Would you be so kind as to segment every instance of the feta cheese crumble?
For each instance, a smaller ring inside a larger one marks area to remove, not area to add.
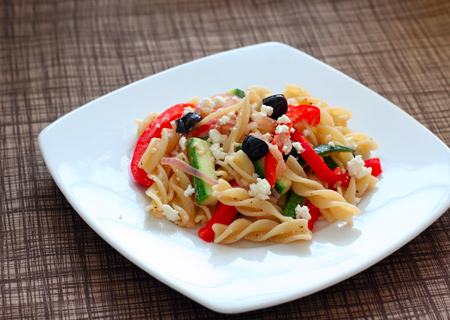
[[[311,215],[310,214],[309,209],[307,206],[303,206],[297,205],[295,209],[296,218],[299,219],[304,219],[309,220],[311,219]]]
[[[283,115],[277,119],[277,123],[281,123],[279,124],[286,123],[291,123],[291,121],[289,117],[284,114],[285,115]]]
[[[224,160],[226,156],[226,153],[225,153],[223,148],[221,147],[219,143],[213,143],[210,148],[211,151],[215,160]]]
[[[351,160],[347,162],[347,169],[349,174],[356,177],[358,180],[366,175],[371,173],[371,169],[367,168],[364,164],[364,160],[362,159],[361,155],[357,155],[356,157]]]
[[[195,110],[194,108],[190,107],[186,107],[183,112],[183,115],[185,115],[190,112],[194,112]]]
[[[201,104],[202,104],[203,107],[207,107],[210,108],[214,107],[214,104],[212,100],[208,97],[203,99]]]
[[[214,102],[214,106],[215,108],[222,107],[225,103],[228,100],[224,97],[220,96],[215,96]]]
[[[304,150],[304,149],[301,144],[300,142],[293,142],[292,145],[299,154],[303,152]]]
[[[269,183],[266,179],[257,178],[257,182],[252,184],[250,184],[248,194],[253,197],[263,200],[269,199],[269,195],[271,194],[271,187]]]
[[[275,133],[280,134],[285,133],[289,133],[289,129],[290,130],[288,126],[284,125],[278,125],[275,131]]]
[[[213,143],[223,143],[227,139],[227,135],[223,135],[216,129],[211,129],[209,133],[209,137],[207,141]]]
[[[163,213],[166,217],[167,219],[171,221],[175,221],[181,218],[179,216],[178,214],[178,211],[174,209],[169,205],[165,204],[162,205],[163,209]]]
[[[223,125],[229,122],[230,120],[231,119],[227,116],[226,115],[222,116],[219,120],[219,123]]]
[[[187,149],[186,148],[187,141],[186,137],[182,136],[179,141],[179,144],[181,148],[183,151]]]
[[[195,189],[193,188],[191,184],[190,183],[187,187],[187,188],[184,193],[185,196],[188,197],[195,193]]]
[[[269,106],[263,105],[262,104],[260,113],[264,114],[262,115],[271,116],[273,113],[273,108]]]
[[[331,141],[327,144],[330,146],[334,148],[335,147],[335,143],[332,141]]]

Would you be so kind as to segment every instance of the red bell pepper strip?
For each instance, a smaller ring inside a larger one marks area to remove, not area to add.
[[[310,126],[316,126],[320,121],[320,110],[318,107],[310,105],[299,105],[297,106],[289,105],[286,115],[291,121],[290,127],[292,127],[294,123],[305,119]]]
[[[216,118],[197,128],[193,134],[193,137],[197,137],[206,136],[208,132],[216,126],[218,122],[218,119]]]
[[[276,180],[276,176],[277,160],[269,150],[269,154],[268,152],[265,157],[264,164],[265,177],[266,179],[272,187],[275,185]]]
[[[207,242],[211,242],[214,240],[215,234],[212,228],[212,226],[216,223],[227,225],[231,224],[238,212],[236,207],[223,204],[223,203],[219,202],[211,218],[204,227],[201,228],[198,232],[199,237]],[[234,188],[237,184],[234,180],[231,184]]]
[[[331,182],[328,183],[332,186],[333,186],[338,182],[340,182],[340,185],[347,187],[349,184],[351,178],[350,177],[347,173],[343,173],[340,167],[336,167],[332,172],[333,172],[333,176],[331,178]]]
[[[311,218],[308,222],[308,227],[310,231],[312,231],[314,224],[320,215],[320,211],[319,208],[315,207],[312,203],[308,203],[307,206],[308,207]]]
[[[330,187],[333,187],[337,181],[340,181],[341,177],[341,173],[331,171],[331,169],[327,166],[323,160],[317,153],[305,137],[296,130],[291,133],[291,138],[293,142],[300,142],[304,150],[301,154],[302,158],[307,162],[312,169],[318,176],[322,180],[328,183]],[[342,179],[341,186],[348,186],[348,182],[347,179]]]
[[[372,172],[371,174],[376,177],[377,176],[383,172],[381,167],[380,160],[379,158],[371,158],[373,159],[369,159],[365,160],[365,166],[369,168],[372,168]]]
[[[198,137],[207,136],[207,133],[211,130],[215,128],[219,120],[218,118],[215,118],[211,120],[197,128],[193,134],[193,137]],[[213,110],[212,113],[214,113],[223,108],[225,107],[223,106]]]
[[[184,104],[178,104],[171,107],[162,113],[149,124],[138,140],[136,145],[131,163],[131,172],[136,181],[140,184],[147,187],[151,186],[153,182],[147,175],[144,169],[139,167],[139,163],[150,142],[154,138],[161,138],[162,130],[171,127],[171,122],[181,117],[186,107],[196,107],[192,104]]]
[[[211,242],[214,240],[215,234],[212,227],[215,223],[217,223],[228,225],[233,221],[235,217],[238,212],[234,206],[229,206],[219,202],[215,210],[213,215],[206,225],[199,230],[198,233],[199,237],[207,242]]]

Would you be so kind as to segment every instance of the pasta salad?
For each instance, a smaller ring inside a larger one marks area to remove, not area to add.
[[[371,152],[378,148],[374,140],[365,134],[352,131],[346,124],[352,115],[348,110],[328,104],[314,97],[303,88],[293,85],[286,85],[285,92],[276,95],[267,88],[260,86],[249,87],[245,90],[235,89],[202,99],[195,97],[186,103],[178,104],[161,113],[151,113],[143,120],[138,122],[138,139],[131,164],[131,171],[136,181],[147,188],[145,192],[150,202],[146,209],[158,218],[166,218],[181,227],[199,228],[198,235],[205,241],[226,244],[233,243],[242,239],[259,242],[269,240],[279,243],[287,243],[300,240],[311,240],[314,223],[318,220],[326,220],[330,223],[337,220],[352,224],[354,216],[360,212],[357,205],[363,195],[375,185],[382,170],[379,158],[371,158]]]

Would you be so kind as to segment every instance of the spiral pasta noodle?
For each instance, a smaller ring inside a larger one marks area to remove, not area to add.
[[[200,228],[199,234],[204,240],[224,244],[234,243],[243,239],[255,242],[272,241],[278,243],[311,240],[315,220],[342,221],[352,225],[354,216],[361,213],[357,206],[361,198],[376,185],[381,169],[378,158],[370,158],[371,153],[379,147],[367,134],[352,131],[347,125],[353,114],[344,108],[331,105],[313,96],[303,88],[288,83],[283,94],[274,94],[267,88],[260,86],[249,87],[245,92],[237,89],[225,94],[218,94],[202,99],[195,97],[185,104],[176,105],[160,114],[152,112],[143,121],[137,121],[139,138],[132,161],[132,171],[136,181],[147,187],[146,193],[149,203],[145,209],[157,218],[165,218],[179,226],[193,229]]]

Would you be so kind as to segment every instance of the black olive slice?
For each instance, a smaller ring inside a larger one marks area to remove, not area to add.
[[[299,155],[296,149],[293,147],[290,152],[288,155],[287,153],[287,155],[283,153],[283,158],[285,162],[286,162],[290,155],[291,155],[297,160],[299,159]]]
[[[248,156],[252,161],[258,160],[264,156],[269,152],[269,148],[266,142],[263,140],[252,135],[248,135],[244,140],[242,144],[242,149]]]
[[[286,99],[283,94],[276,94],[263,99],[263,104],[267,106],[269,106],[273,108],[273,112],[271,116],[269,117],[276,120],[277,119],[283,115],[288,111],[288,104]]]
[[[199,114],[192,112],[188,112],[180,118],[175,120],[177,126],[176,127],[176,132],[180,134],[185,134],[189,133],[192,129],[203,117]]]

